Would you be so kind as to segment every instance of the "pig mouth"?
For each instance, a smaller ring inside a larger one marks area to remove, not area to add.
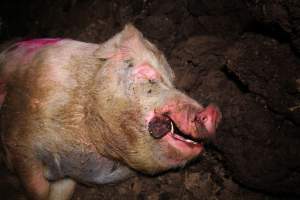
[[[159,139],[163,137],[168,134],[169,134],[174,138],[176,139],[187,143],[196,145],[197,144],[203,143],[208,139],[204,138],[195,138],[188,134],[180,130],[176,124],[170,117],[166,116],[156,116],[149,122],[148,126],[148,130],[151,136],[156,139]]]

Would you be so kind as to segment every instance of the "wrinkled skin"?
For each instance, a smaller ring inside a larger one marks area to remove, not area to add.
[[[74,189],[75,182],[101,184],[119,181],[129,176],[135,170],[151,174],[182,166],[200,154],[203,150],[203,140],[214,136],[215,130],[221,119],[221,114],[216,106],[210,105],[206,108],[176,89],[174,85],[174,74],[163,55],[131,25],[127,25],[124,30],[103,44],[98,45],[63,39],[43,39],[20,42],[10,47],[0,55],[0,85],[1,121],[2,141],[5,149],[6,161],[9,167],[17,173],[26,189],[30,198],[35,199],[69,199]]]

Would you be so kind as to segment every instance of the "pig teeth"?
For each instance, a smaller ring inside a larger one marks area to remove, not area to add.
[[[174,135],[174,128],[172,120],[171,123],[171,134]]]
[[[187,142],[189,142],[193,144],[199,144],[197,142],[187,139],[184,140]]]
[[[175,138],[180,140],[183,141],[194,144],[198,144],[198,143],[189,139],[186,139],[181,136],[174,133],[174,126],[172,120],[171,122],[171,131],[170,131],[172,136]]]
[[[194,144],[198,144],[198,143],[189,139],[186,139],[176,134],[173,134],[172,136],[177,139],[185,142]]]

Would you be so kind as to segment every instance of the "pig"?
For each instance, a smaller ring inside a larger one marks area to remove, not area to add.
[[[5,151],[5,159],[7,166],[17,174],[30,199],[43,200],[62,200],[71,199],[76,183],[91,184],[102,184],[118,182],[134,175],[136,171],[151,175],[171,169],[184,166],[203,152],[205,140],[215,137],[215,131],[221,119],[221,112],[213,103],[205,107],[174,87],[175,76],[164,55],[131,24],[127,24],[123,30],[101,45],[60,38],[27,40],[16,43],[5,50],[0,54],[1,141]]]

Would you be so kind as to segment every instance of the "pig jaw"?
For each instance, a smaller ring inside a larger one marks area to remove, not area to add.
[[[204,143],[215,136],[215,131],[221,119],[221,114],[217,106],[210,105],[204,108],[195,101],[184,95],[179,95],[179,97],[175,97],[176,100],[172,100],[165,104],[164,106],[154,109],[154,112],[150,112],[146,118],[146,122],[148,125],[149,134],[161,142],[161,145],[166,147],[165,152],[168,152],[165,157],[171,165],[181,165],[199,155],[203,150]],[[169,152],[173,150],[173,154]],[[175,158],[174,155],[178,155]]]
[[[209,106],[205,109],[193,100],[182,94],[179,99],[188,98],[186,102],[174,101],[170,103],[166,103],[162,106],[154,108],[150,111],[148,115],[144,116],[142,111],[137,109],[139,106],[126,102],[126,100],[118,100],[118,107],[112,110],[122,110],[122,112],[115,112],[110,110],[100,109],[99,112],[103,120],[102,125],[107,125],[104,132],[104,126],[102,126],[101,141],[98,146],[101,148],[101,153],[107,157],[118,160],[128,165],[132,168],[145,173],[153,174],[173,168],[184,166],[188,162],[197,157],[204,149],[204,145],[203,141],[214,136],[214,131],[221,118],[221,115],[216,106]],[[196,140],[192,142],[187,142],[188,139],[175,136],[169,131],[160,138],[153,138],[148,130],[150,121],[158,115],[167,115],[174,122],[174,126],[181,129],[186,133],[191,135],[188,136]],[[200,120],[201,116],[204,124],[205,118],[210,118],[208,125],[204,125],[200,129],[195,120]],[[203,116],[208,113],[207,117]],[[145,119],[144,123],[141,119]],[[215,127],[211,128],[212,124]]]

